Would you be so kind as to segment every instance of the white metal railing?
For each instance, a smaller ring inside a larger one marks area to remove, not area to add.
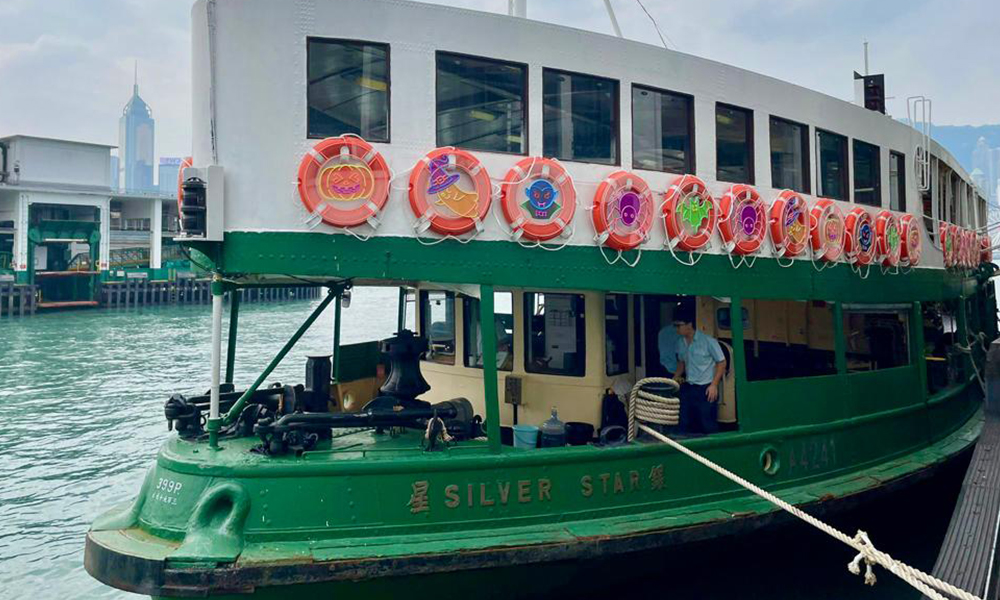
[[[930,154],[930,145],[932,121],[932,100],[923,96],[912,96],[907,98],[907,116],[909,123],[919,132],[920,137],[914,153],[914,171],[919,191],[928,191],[931,185]]]

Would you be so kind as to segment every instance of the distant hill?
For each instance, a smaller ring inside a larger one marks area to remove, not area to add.
[[[934,125],[932,132],[932,137],[953,155],[967,171],[972,172],[972,155],[979,138],[984,137],[988,145],[992,148],[1000,148],[1000,125],[966,126],[942,126]]]

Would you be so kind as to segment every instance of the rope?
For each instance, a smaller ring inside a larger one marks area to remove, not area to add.
[[[653,429],[635,421],[637,416],[633,410],[629,410],[630,441],[635,427],[717,473],[854,549],[858,553],[848,565],[848,570],[855,575],[861,575],[861,561],[865,563],[864,583],[873,586],[877,580],[872,566],[878,564],[900,578],[932,600],[948,600],[949,596],[961,600],[983,600],[976,596],[908,565],[877,549],[864,531],[860,530],[852,537],[812,516],[796,507],[726,469]],[[636,396],[653,397],[664,403],[675,399],[664,398],[638,389],[643,384],[649,382],[670,382],[676,384],[673,380],[657,378],[639,380],[630,395],[630,409]]]
[[[643,389],[642,386],[649,384],[663,384],[671,386],[674,392],[678,391],[680,386],[675,380],[668,378],[651,377],[639,380],[633,387],[629,396],[628,409],[628,438],[631,442],[635,437],[637,421],[651,422],[663,425],[675,425],[679,424],[680,402],[677,397],[663,397]]]

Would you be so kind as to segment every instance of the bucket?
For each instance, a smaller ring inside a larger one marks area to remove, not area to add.
[[[514,445],[515,448],[536,448],[539,431],[539,427],[532,425],[513,425]]]

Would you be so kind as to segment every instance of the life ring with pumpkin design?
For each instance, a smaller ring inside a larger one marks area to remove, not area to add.
[[[863,266],[871,264],[875,258],[876,250],[876,236],[874,224],[871,214],[863,208],[857,207],[850,211],[845,219],[845,255],[848,261],[859,266]]]
[[[877,244],[877,255],[882,265],[890,267],[899,266],[901,253],[901,237],[899,221],[895,214],[888,210],[882,210],[877,215],[875,221]]]
[[[808,241],[809,221],[809,215],[806,201],[798,193],[791,190],[782,190],[773,202],[770,209],[769,228],[771,239],[778,256],[793,257],[801,254],[804,250]]]
[[[366,223],[375,228],[378,224],[378,216],[388,199],[391,174],[384,157],[365,140],[354,136],[338,136],[324,139],[315,144],[303,157],[299,164],[297,185],[300,199],[310,214],[316,215],[326,224],[337,227],[350,228]]]
[[[757,252],[764,242],[767,232],[767,219],[765,206],[758,193],[752,186],[744,184],[733,184],[719,200],[719,213],[718,228],[727,251],[739,255],[747,255]]]
[[[920,262],[922,255],[922,250],[923,242],[921,228],[919,220],[913,214],[904,214],[900,219],[901,246],[900,247],[900,264],[909,267],[917,266]]]
[[[597,233],[595,241],[616,250],[624,251],[636,248],[647,240],[653,223],[653,194],[645,180],[636,174],[621,170],[613,173],[603,180],[595,192],[592,208],[592,220]]]
[[[693,175],[683,175],[676,178],[667,190],[662,209],[662,214],[668,239],[671,246],[690,252],[702,248],[709,242],[717,224],[718,210],[715,200],[708,190],[703,180]]]
[[[843,256],[845,240],[845,223],[843,213],[836,201],[825,198],[819,198],[814,204],[810,212],[810,238],[813,255],[818,259],[828,262],[836,262]]]
[[[421,159],[412,170],[409,181],[409,200],[411,208],[418,220],[414,227],[418,234],[425,232],[428,228],[442,235],[460,235],[475,229],[480,232],[485,228],[482,222],[488,213],[492,199],[492,186],[486,169],[478,159],[469,152],[449,147],[434,149]]]
[[[541,242],[553,239],[563,234],[571,223],[576,209],[576,194],[572,179],[561,164],[553,159],[538,157],[528,157],[518,162],[508,171],[501,186],[501,206],[503,214],[516,239],[523,237],[529,240]]]

